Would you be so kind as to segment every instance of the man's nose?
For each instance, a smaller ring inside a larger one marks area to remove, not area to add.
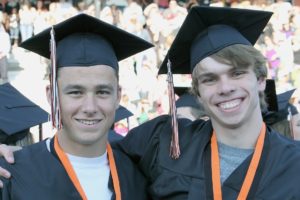
[[[88,114],[93,114],[97,112],[97,110],[96,99],[94,95],[87,95],[84,100],[82,106],[83,113],[84,112]]]
[[[232,93],[236,90],[236,86],[237,86],[235,82],[232,80],[226,77],[224,77],[220,79],[218,85],[218,91],[219,95],[228,95]]]

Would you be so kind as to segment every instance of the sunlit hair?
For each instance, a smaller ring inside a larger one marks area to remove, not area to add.
[[[227,47],[210,56],[212,58],[220,63],[227,64],[231,65],[236,68],[245,68],[252,67],[256,75],[257,79],[262,78],[267,78],[267,72],[266,59],[261,53],[261,52],[256,49],[252,46],[239,44],[235,44]],[[199,68],[197,64],[192,73],[192,93],[198,96],[200,96],[198,89],[198,76],[197,78]],[[262,110],[266,109],[267,105],[264,92],[259,92],[260,101],[260,105]]]
[[[34,143],[34,140],[31,132],[27,132],[29,133],[23,138],[17,141],[16,141],[14,145],[23,147],[26,146],[30,145]]]
[[[31,134],[30,129],[26,129],[17,133],[20,139],[14,138],[9,139],[5,139],[7,137],[5,133],[4,132],[0,130],[0,137],[3,142],[3,144],[16,146],[20,146],[22,147],[30,145],[34,143],[34,141],[32,133]],[[2,140],[6,140],[4,141]]]

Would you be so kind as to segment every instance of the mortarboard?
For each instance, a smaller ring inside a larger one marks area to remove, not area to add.
[[[159,70],[158,74],[163,74],[167,73],[167,63],[170,59],[172,73],[177,74],[190,74],[197,63],[206,57],[211,55],[228,46],[236,44],[254,45],[273,13],[271,12],[256,10],[241,9],[235,8],[195,6],[189,12],[174,40]]]
[[[115,117],[115,121],[113,122],[117,122],[123,119],[128,118],[131,116],[133,116],[133,113],[123,106],[119,105],[118,109],[116,111]]]
[[[86,14],[79,14],[53,26],[55,34],[55,39],[57,46],[57,67],[76,66],[89,66],[101,64],[105,64],[114,68],[118,68],[118,61],[124,59],[153,46],[152,44],[115,26],[102,21]],[[20,46],[26,49],[36,53],[46,58],[50,58],[50,34],[51,28],[49,28],[21,43]]]
[[[290,104],[291,105],[289,102],[293,94],[296,89],[291,89],[293,90],[289,90],[283,93],[277,95],[278,109],[280,111],[288,110],[287,109]],[[296,109],[295,111],[295,107],[291,106],[293,107],[291,111],[293,115],[298,113]]]
[[[131,116],[133,116],[133,113],[123,106],[119,105],[118,109],[116,110],[115,119],[115,123],[123,119],[127,118],[127,119]],[[112,142],[117,141],[123,139],[124,136],[123,136],[119,134],[115,131],[114,130],[114,125],[112,125],[111,129],[109,131],[108,138],[109,142]],[[127,122],[128,124],[128,121]]]
[[[291,97],[296,89],[289,90],[280,94],[276,94],[276,88],[275,81],[272,79],[267,79],[266,82],[266,86],[265,93],[268,106],[268,111],[271,112],[280,112],[287,111],[288,106],[291,106],[292,115],[299,113],[296,111],[294,106],[289,103]]]
[[[203,109],[201,105],[196,96],[190,93],[189,90],[191,88],[187,87],[174,87],[174,92],[180,97],[176,100],[175,104],[177,108],[182,107],[192,107],[194,108],[203,110]]]
[[[273,124],[277,122],[281,121],[285,119],[290,115],[288,114],[294,115],[298,113],[297,109],[293,104],[289,103],[290,99],[293,94],[295,90],[296,89],[289,90],[280,94],[276,94],[276,90],[275,81],[268,78],[265,91],[268,105],[268,110],[267,112],[263,114],[264,120],[267,124]]]
[[[0,143],[9,143],[14,142],[25,137],[27,133],[23,131],[32,127],[43,123],[48,121],[48,113],[28,99],[9,83],[5,83],[7,84],[0,85],[0,133]]]

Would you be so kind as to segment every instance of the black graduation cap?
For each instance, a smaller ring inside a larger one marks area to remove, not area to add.
[[[119,105],[118,109],[116,110],[115,117],[115,123],[123,119],[127,118],[127,119],[131,116],[133,116],[133,113],[123,106]],[[108,138],[109,142],[112,142],[117,141],[123,139],[124,136],[121,135],[117,133],[112,129],[114,129],[114,125],[112,125],[111,129],[109,131]],[[127,122],[128,124],[128,121]]]
[[[115,121],[113,122],[117,122],[123,119],[128,118],[131,116],[133,116],[133,113],[123,106],[119,105],[118,109],[116,111],[115,117]]]
[[[174,87],[174,92],[180,97],[176,100],[175,104],[177,108],[182,107],[192,107],[198,109],[203,109],[200,103],[195,95],[191,94],[189,90],[191,88],[189,87]]]
[[[27,132],[23,132],[31,127],[44,123],[48,121],[48,113],[41,108],[37,105],[32,102],[22,94],[14,87],[9,83],[5,83],[7,84],[0,85],[0,143],[13,143],[22,138],[26,136]]]
[[[294,105],[293,107],[289,102],[293,94],[296,89],[291,89],[293,90],[289,90],[283,93],[277,95],[278,109],[280,111],[288,110],[287,109],[290,105],[291,107],[291,114],[293,115],[298,113]]]
[[[297,114],[298,112],[297,108],[292,104],[288,102],[296,89],[289,90],[285,92],[280,94],[276,94],[276,90],[275,81],[271,79],[268,79],[266,83],[265,95],[266,95],[268,105],[268,109],[263,115],[264,120],[267,124],[271,125],[275,123],[283,120],[288,118],[289,112],[289,108],[290,110],[290,114],[293,115]]]
[[[118,68],[118,61],[119,61],[149,48],[153,46],[152,44],[115,26],[102,21],[86,14],[79,14],[53,26],[57,48],[56,56],[57,54],[57,67],[78,66],[90,66],[100,64],[105,64],[116,69]],[[21,47],[34,52],[46,58],[50,58],[50,34],[51,28],[49,28],[27,40],[20,44]]]
[[[272,79],[268,79],[267,78],[266,83],[265,93],[268,106],[268,111],[271,112],[281,112],[287,110],[288,106],[292,105],[289,102],[291,97],[296,89],[289,90],[280,94],[277,94],[276,92],[276,88],[275,81]],[[292,114],[296,114],[294,109],[292,109]]]
[[[228,46],[236,44],[254,45],[272,15],[272,12],[224,7],[218,7],[194,6],[189,12],[174,40],[159,70],[158,74],[163,74],[167,73],[167,63],[169,58],[171,65],[171,71],[175,74],[191,74],[192,71],[196,64],[206,57],[211,55]]]

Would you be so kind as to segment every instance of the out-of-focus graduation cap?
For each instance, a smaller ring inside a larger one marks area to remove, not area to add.
[[[280,94],[276,94],[276,88],[275,81],[272,79],[267,79],[266,82],[266,86],[265,93],[268,106],[268,111],[271,112],[278,112],[287,111],[288,106],[292,105],[289,102],[293,94],[296,89],[292,89],[287,91]],[[297,113],[293,105],[292,108],[293,106],[292,111],[291,109],[293,115]]]
[[[123,119],[128,118],[134,115],[133,114],[133,113],[123,106],[119,105],[118,109],[116,111],[115,118],[115,122],[117,122]]]
[[[191,88],[187,87],[174,87],[174,92],[180,97],[176,100],[175,104],[177,108],[182,107],[192,107],[198,109],[203,109],[201,105],[196,96],[190,93],[189,90]]]
[[[267,112],[263,113],[264,120],[267,124],[271,124],[270,125],[283,120],[287,118],[289,114],[294,115],[298,113],[297,109],[294,105],[289,102],[295,90],[296,89],[289,90],[280,94],[276,95],[276,90],[275,81],[268,78],[265,91],[268,108]]]
[[[48,121],[48,113],[41,108],[37,105],[32,102],[22,94],[14,87],[9,83],[5,83],[7,84],[0,85],[0,143],[13,143],[26,136],[27,132],[23,131],[32,127],[43,123]]]
[[[158,74],[163,74],[167,73],[167,63],[169,58],[171,65],[171,71],[175,74],[191,74],[196,64],[206,57],[211,55],[228,46],[236,44],[254,45],[268,22],[273,12],[223,7],[216,7],[194,6],[189,12],[174,40],[159,70]]]
[[[53,26],[55,34],[55,39],[57,46],[57,67],[78,66],[89,66],[103,64],[110,66],[116,69],[118,68],[118,61],[124,59],[153,46],[152,44],[115,26],[102,21],[86,14],[79,14]],[[49,28],[27,40],[20,44],[21,47],[34,52],[46,58],[50,58],[50,36],[51,28]]]
[[[118,109],[116,110],[115,119],[115,123],[121,120],[126,118],[128,119],[131,116],[133,116],[133,113],[123,106],[119,105]],[[124,136],[121,135],[117,133],[113,130],[114,126],[114,124],[111,129],[109,131],[108,138],[109,142],[112,142],[117,141],[123,139]],[[129,123],[128,120],[127,121],[129,127]]]
[[[289,106],[291,105],[290,102],[289,102],[293,94],[296,89],[292,89],[292,90],[287,91],[283,93],[277,95],[278,109],[280,111],[286,110],[288,107]],[[298,113],[295,107],[293,106],[291,106],[291,114],[293,115]]]

